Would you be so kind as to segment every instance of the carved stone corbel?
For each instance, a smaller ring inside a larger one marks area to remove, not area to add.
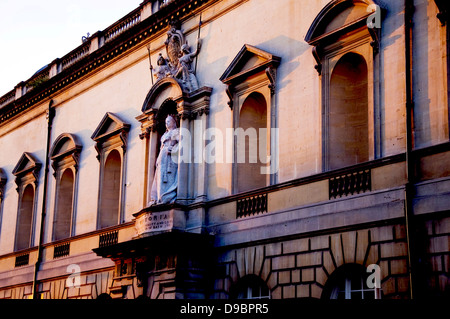
[[[276,69],[273,67],[270,66],[266,68],[265,71],[270,83],[268,86],[272,95],[276,94],[275,93],[276,85]]]
[[[318,46],[314,46],[312,49],[312,53],[314,58],[315,59],[317,64],[314,67],[318,73],[320,75],[321,75],[322,69],[322,62],[320,57],[319,50]]]
[[[229,99],[229,101],[227,103],[231,110],[233,109],[233,96],[232,89],[230,85],[227,85],[226,89],[226,93]]]

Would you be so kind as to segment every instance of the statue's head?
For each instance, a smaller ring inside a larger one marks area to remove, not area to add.
[[[166,64],[166,60],[165,59],[160,52],[157,62],[158,65],[164,65]]]
[[[165,124],[166,122],[166,127],[168,130],[175,129],[177,127],[177,123],[175,118],[171,115],[169,115],[166,117]]]
[[[189,45],[186,43],[181,46],[181,50],[182,52],[187,54],[188,53],[190,52]]]

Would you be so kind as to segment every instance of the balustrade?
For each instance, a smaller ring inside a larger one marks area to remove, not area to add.
[[[262,195],[257,195],[244,198],[237,201],[237,209],[236,214],[237,218],[258,214],[262,213],[267,212],[267,194],[260,194]]]
[[[100,235],[99,240],[99,248],[110,246],[118,243],[118,230],[114,231],[113,231],[105,233]]]
[[[329,179],[329,198],[331,199],[340,197],[350,195],[366,192],[371,190],[371,169],[366,169],[340,175]]]
[[[62,257],[67,256],[70,254],[70,242],[67,242],[62,244],[56,245],[54,247],[54,252],[53,259]]]

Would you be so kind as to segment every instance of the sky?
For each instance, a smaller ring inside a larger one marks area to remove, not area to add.
[[[139,6],[142,0],[14,0],[0,0],[0,97],[13,89],[19,82],[27,80],[37,71],[57,58],[61,58],[82,43],[81,38],[89,33],[93,34],[99,30],[103,30]]]

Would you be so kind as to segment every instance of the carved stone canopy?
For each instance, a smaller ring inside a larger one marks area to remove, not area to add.
[[[130,124],[128,124],[123,121],[116,115],[110,112],[107,112],[94,132],[91,137],[96,143],[95,147],[98,153],[97,159],[100,159],[100,155],[102,150],[102,146],[104,142],[116,136],[120,137],[121,146],[125,153],[127,144],[127,135],[130,128]]]
[[[81,151],[82,147],[75,135],[67,133],[63,133],[56,139],[50,151],[50,157],[52,161],[52,168],[56,171],[58,167],[65,159],[69,159],[70,163],[78,170],[79,155]]]
[[[248,44],[245,44],[241,49],[220,78],[223,83],[227,85],[227,94],[230,98],[229,105],[231,109],[233,105],[233,100],[232,91],[234,86],[241,83],[251,76],[263,72],[267,75],[270,84],[268,85],[273,95],[275,91],[276,75],[276,69],[281,62],[281,58],[270,53],[255,47]]]
[[[333,0],[326,5],[318,14],[311,25],[305,37],[305,41],[309,44],[313,46],[313,55],[317,63],[315,68],[321,75],[323,50],[325,46],[337,42],[340,37],[353,31],[360,29],[366,29],[372,39],[371,45],[376,55],[379,49],[379,28],[369,27],[367,19],[374,13],[374,8],[380,8],[371,0]]]
[[[171,21],[171,26],[167,34],[167,38],[165,42],[166,54],[166,58],[160,52],[154,74],[158,82],[167,78],[172,78],[179,82],[183,92],[187,92],[189,93],[195,91],[199,88],[196,76],[196,69],[194,64],[194,60],[200,52],[201,43],[199,38],[195,49],[191,49],[191,48],[181,29],[181,24],[177,21]]]
[[[40,170],[42,166],[42,164],[36,160],[32,154],[25,151],[20,158],[18,162],[12,172],[13,175],[17,177],[15,181],[18,187],[19,187],[26,182],[37,184],[38,179]]]
[[[210,96],[212,92],[212,88],[208,87],[202,87],[192,92],[185,92],[179,82],[175,79],[171,77],[167,77],[157,82],[150,90],[142,106],[142,114],[135,118],[141,123],[141,131],[140,138],[142,139],[149,136],[150,132],[155,131],[160,124],[160,116],[157,115],[162,111],[167,112],[163,109],[170,106],[171,110],[169,113],[173,114],[174,112],[178,119],[193,119],[204,114],[209,114],[209,108]]]

